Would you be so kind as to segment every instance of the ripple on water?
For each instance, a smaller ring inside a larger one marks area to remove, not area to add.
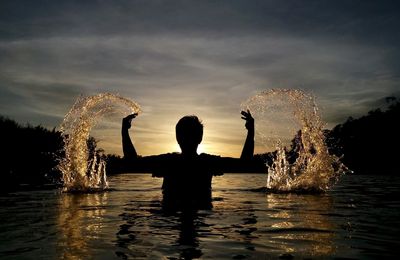
[[[265,175],[252,175],[254,184],[248,182],[248,175],[226,175],[220,178],[216,178],[214,184],[217,199],[213,201],[214,209],[185,213],[167,213],[162,210],[161,191],[152,188],[161,186],[161,181],[144,174],[128,174],[109,178],[114,189],[103,193],[83,194],[67,194],[54,191],[39,191],[20,192],[0,196],[0,201],[10,201],[0,208],[0,257],[5,258],[40,259],[73,258],[87,259],[100,258],[110,259],[117,258],[159,258],[181,259],[193,257],[217,259],[248,258],[259,259],[285,257],[291,256],[295,258],[376,258],[380,257],[391,258],[396,257],[400,221],[398,213],[399,198],[394,196],[400,186],[400,178],[396,180],[383,178],[374,182],[375,177],[361,176],[345,176],[334,189],[325,194],[315,195],[285,194],[268,194],[225,187],[224,178],[236,185],[241,185],[245,188],[258,187],[265,183]],[[373,197],[364,191],[358,192],[359,183],[375,183]],[[129,189],[136,186],[149,187],[142,190]],[[380,202],[387,206],[381,207],[370,207]],[[390,199],[382,200],[383,195]],[[394,187],[388,190],[387,186]]]

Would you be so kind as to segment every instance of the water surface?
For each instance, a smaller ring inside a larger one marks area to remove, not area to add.
[[[7,259],[67,258],[72,259],[116,259],[120,258],[185,259],[199,258],[220,259],[260,259],[281,257],[342,258],[369,258],[394,257],[399,246],[398,235],[400,228],[400,201],[399,197],[400,177],[354,176],[344,176],[336,186],[325,194],[315,195],[281,194],[267,194],[252,190],[266,185],[266,175],[254,174],[226,174],[213,180],[213,209],[171,214],[164,213],[161,208],[161,179],[152,178],[149,174],[122,174],[108,178],[112,191],[90,194],[69,194],[54,190],[23,191],[0,195],[0,257]]]

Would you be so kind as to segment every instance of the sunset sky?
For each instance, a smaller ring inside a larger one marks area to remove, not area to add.
[[[252,1],[248,0],[200,1],[183,0],[179,1],[146,0],[136,1],[40,1],[1,0],[0,5],[0,114],[22,123],[40,124],[49,128],[58,126],[79,95],[92,95],[104,92],[110,92],[132,99],[141,105],[143,112],[135,121],[132,133],[138,153],[144,155],[178,151],[174,134],[174,127],[179,118],[188,114],[199,115],[206,127],[201,151],[228,156],[239,156],[246,134],[244,123],[240,118],[240,103],[258,92],[273,88],[299,88],[314,94],[328,128],[342,122],[349,116],[357,117],[383,104],[384,97],[400,95],[400,5],[398,1],[326,1],[322,0],[308,1]],[[112,118],[100,123],[93,135],[101,141],[99,145],[109,153],[121,154],[120,135],[120,118]]]

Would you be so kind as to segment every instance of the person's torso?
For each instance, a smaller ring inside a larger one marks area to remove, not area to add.
[[[191,158],[186,158],[180,154],[167,154],[164,158],[160,165],[159,172],[155,174],[164,178],[162,187],[164,195],[178,199],[194,199],[211,197],[211,184],[213,175],[216,175],[216,163],[219,157],[206,154],[202,154]]]

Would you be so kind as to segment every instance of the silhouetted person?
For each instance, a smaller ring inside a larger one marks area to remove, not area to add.
[[[181,149],[181,153],[173,153],[142,157],[139,158],[130,138],[128,130],[131,126],[131,122],[138,114],[133,114],[124,118],[122,122],[122,139],[124,158],[128,164],[136,165],[140,165],[153,173],[153,177],[163,177],[163,201],[164,205],[173,206],[180,206],[211,207],[211,182],[213,176],[221,175],[226,171],[234,167],[242,165],[253,158],[254,146],[254,120],[249,111],[241,111],[242,117],[246,122],[245,125],[248,131],[247,137],[242,152],[240,159],[211,155],[203,153],[199,155],[197,149],[202,140],[203,134],[203,126],[200,120],[195,116],[186,116],[180,119],[176,126],[176,139]]]

